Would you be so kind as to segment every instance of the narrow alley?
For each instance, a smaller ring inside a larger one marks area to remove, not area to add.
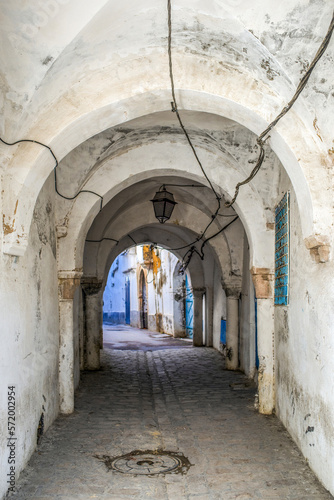
[[[251,382],[241,373],[224,371],[222,354],[211,348],[194,348],[188,341],[137,329],[113,326],[106,329],[101,371],[83,372],[80,387],[76,394],[74,413],[68,416],[60,416],[43,437],[39,446],[18,482],[18,492],[12,495],[11,499],[76,500],[100,499],[117,500],[128,499],[179,500],[183,499],[210,500],[282,499],[317,500],[333,498],[320,484],[308,467],[303,457],[276,417],[260,415],[254,407],[255,389]],[[141,465],[145,470],[151,462],[147,459],[137,460],[137,474],[108,470],[108,457],[118,457],[136,450],[151,451],[159,454],[167,450],[176,456],[183,454],[190,463],[189,467],[161,474],[138,472]]]

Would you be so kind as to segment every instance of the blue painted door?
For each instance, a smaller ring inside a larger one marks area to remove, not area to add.
[[[130,280],[127,278],[125,282],[125,322],[126,324],[130,324]]]
[[[186,318],[186,334],[188,338],[193,338],[193,295],[189,282],[187,275],[186,277],[186,298],[185,302]]]

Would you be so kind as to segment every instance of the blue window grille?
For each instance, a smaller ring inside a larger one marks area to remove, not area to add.
[[[288,305],[289,301],[289,254],[290,232],[290,193],[287,192],[275,209],[275,305]]]

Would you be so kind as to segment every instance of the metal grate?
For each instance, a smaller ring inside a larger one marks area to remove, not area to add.
[[[189,468],[191,464],[186,457],[179,453],[159,450],[148,450],[144,451],[136,450],[125,455],[114,457],[113,458],[106,455],[100,456],[95,455],[95,457],[104,462],[108,470],[112,470],[126,474],[139,475],[153,475],[171,473],[185,473]]]
[[[287,192],[275,209],[275,305],[288,305],[289,301],[289,254],[290,232],[290,193]]]

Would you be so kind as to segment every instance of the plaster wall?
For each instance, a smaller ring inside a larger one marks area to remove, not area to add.
[[[104,291],[103,300],[103,316],[104,322],[118,324],[125,324],[125,281],[130,278],[130,303],[131,311],[137,311],[138,307],[137,288],[134,271],[137,259],[135,248],[130,248],[117,257],[112,264],[109,272],[106,286]]]
[[[222,319],[226,320],[226,295],[224,291],[218,274],[215,274],[214,279],[213,307],[213,322],[214,326],[213,337],[213,347],[218,350],[222,349],[221,348],[220,338],[221,328],[221,321]]]
[[[74,329],[73,334],[74,360],[74,386],[75,390],[79,385],[80,379],[80,369],[83,369],[84,357],[84,322],[83,299],[83,293],[80,285],[76,290],[74,297],[73,308]]]
[[[334,267],[333,262],[317,263],[313,260],[302,239],[299,216],[294,192],[287,178],[282,174],[280,182],[280,198],[286,191],[290,190],[291,207],[290,212],[290,304],[286,306],[275,306],[276,396],[276,412],[300,448],[312,468],[326,487],[334,494],[334,396],[332,384],[334,377],[334,340],[333,335],[334,311],[333,302],[334,290],[333,279]]]
[[[170,86],[166,53],[166,16],[155,2],[118,4],[115,17],[116,2],[100,0],[89,6],[87,1],[61,2],[57,0],[54,14],[38,5],[47,21],[37,28],[30,19],[36,19],[36,3],[25,3],[22,10],[14,1],[4,4],[3,40],[5,49],[1,55],[1,122],[10,142],[29,136],[52,146],[60,160],[73,150],[72,158],[59,167],[61,189],[72,196],[79,187],[86,186],[105,196],[106,203],[138,176],[137,181],[178,170],[186,173],[187,178],[200,180],[187,160],[184,141],[167,120],[164,138],[153,144],[162,120],[150,121],[154,113],[168,110],[170,116]],[[201,149],[210,178],[230,197],[237,181],[243,180],[255,158],[254,138],[280,110],[292,95],[300,78],[305,72],[327,29],[333,6],[326,0],[283,0],[252,3],[246,0],[195,2],[175,0],[173,25],[174,65],[180,109],[185,110],[195,145]],[[326,486],[334,493],[333,421],[334,401],[331,383],[333,379],[333,263],[315,264],[302,239],[312,234],[332,236],[333,83],[333,44],[332,42],[299,101],[272,133],[268,143],[289,173],[298,200],[299,218],[295,193],[283,172],[279,181],[280,195],[287,189],[291,189],[291,294],[289,307],[275,308],[276,396],[277,412]],[[5,227],[1,244],[7,239],[6,255],[1,255],[1,305],[5,314],[0,317],[4,348],[1,353],[1,384],[16,383],[18,387],[18,436],[24,447],[18,460],[19,469],[34,448],[35,435],[42,404],[45,408],[45,426],[49,425],[57,412],[57,361],[58,324],[57,283],[53,210],[53,189],[49,181],[41,193],[35,212],[32,216],[38,194],[54,165],[47,149],[25,144],[10,149],[0,146],[6,179],[1,189]],[[248,235],[254,265],[264,268],[273,264],[268,248],[272,248],[273,197],[279,201],[276,190],[277,159],[269,153],[263,168],[252,184],[242,187],[236,206]],[[99,201],[86,193],[70,203],[58,200],[60,222],[68,233],[61,269],[80,269],[86,231],[95,216]],[[253,131],[249,134],[222,118],[209,124],[202,116],[216,113],[232,119]],[[74,148],[104,129],[96,148],[89,140],[82,149],[85,164]],[[230,255],[232,269],[241,277],[240,248]],[[139,117],[146,117],[140,127],[122,131],[119,126]],[[197,220],[196,203],[189,203],[194,232]],[[124,230],[124,212],[120,216],[119,226]],[[244,277],[243,292],[251,289]],[[71,161],[76,157],[82,171]],[[214,322],[220,316],[214,308]],[[244,303],[244,319],[249,314]],[[138,311],[130,312],[133,320]],[[230,133],[219,133],[227,127]]]
[[[16,394],[16,478],[25,466],[36,446],[38,424],[42,413],[44,413],[44,431],[48,428],[57,416],[59,409],[58,380],[58,349],[59,345],[58,306],[58,286],[56,260],[56,243],[54,219],[54,189],[52,180],[45,185],[41,192],[35,207],[27,252],[21,257],[12,257],[1,253],[0,260],[0,302],[1,306],[0,323],[1,346],[0,355],[0,392],[1,396],[0,427],[0,499],[7,491],[6,476],[8,472],[7,423],[7,387],[14,385]]]
[[[212,345],[215,349],[220,350],[221,320],[224,319],[226,320],[226,296],[222,286],[220,273],[218,271],[217,266],[215,266],[213,278],[212,308],[212,314],[213,318],[212,320],[213,326],[212,341]]]
[[[253,378],[256,372],[255,361],[255,308],[254,287],[249,270],[249,251],[246,239],[244,247],[244,261],[243,266],[244,270],[242,278],[242,288],[240,302],[239,306],[240,314],[239,324],[240,338],[239,352],[240,368],[248,377]]]
[[[118,256],[113,263],[110,269],[107,282],[104,293],[104,304],[103,308],[104,316],[104,321],[108,323],[125,323],[125,280],[130,279],[130,322],[131,326],[140,327],[140,302],[138,298],[138,277],[142,267],[146,265],[143,260],[143,251],[141,246],[137,246],[129,249]],[[147,282],[147,294],[148,328],[153,331],[160,331],[174,335],[174,304],[173,275],[176,264],[179,262],[176,256],[166,250],[160,248],[154,251],[161,262],[155,272],[151,264],[148,265],[146,280]]]
[[[167,250],[159,249],[159,257],[161,261],[161,265],[158,267],[156,275],[153,271],[149,271],[148,276],[149,296],[150,300],[149,305],[149,327],[154,331],[158,331],[174,335],[174,300],[173,279],[174,269],[178,262],[177,257]]]

